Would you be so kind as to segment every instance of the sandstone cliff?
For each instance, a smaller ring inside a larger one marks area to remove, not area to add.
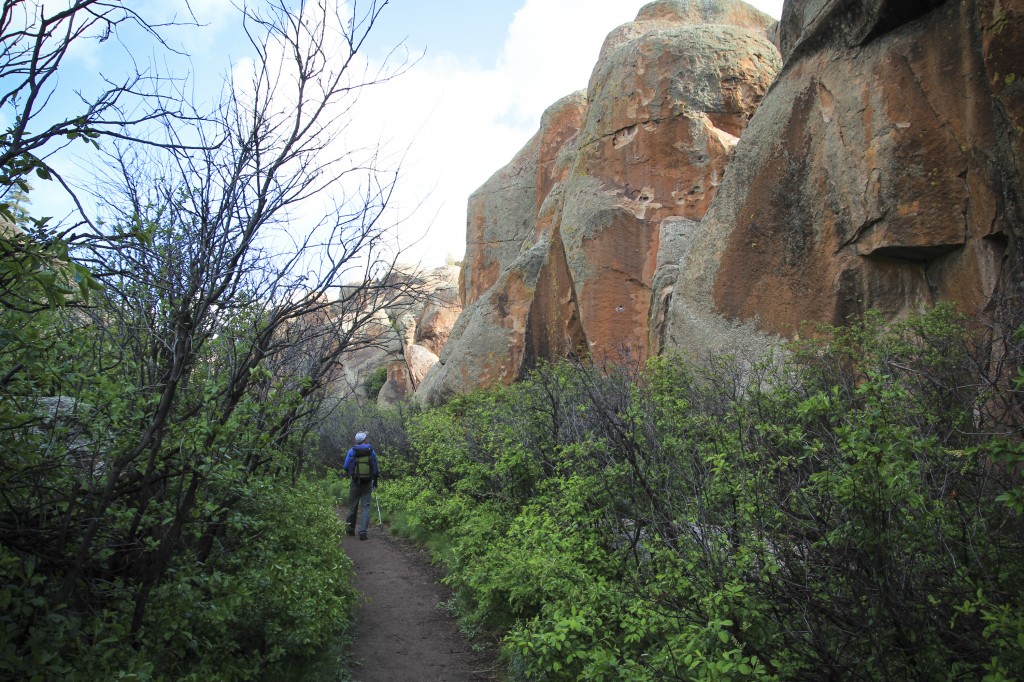
[[[1021,282],[1021,144],[1024,89],[1019,73],[1024,46],[1023,3],[992,0],[897,2],[893,0],[792,0],[785,5],[779,37],[786,65],[746,130],[715,200],[675,266],[679,276],[667,310],[666,345],[677,348],[737,346],[796,336],[804,319],[837,323],[872,307],[894,319],[942,300],[954,301],[965,313],[996,316],[1000,307],[1012,313],[1012,289]]]
[[[735,0],[659,0],[608,36],[587,90],[558,102],[545,113],[539,132],[512,161],[470,198],[467,255],[460,288],[466,308],[437,364],[426,376],[417,395],[426,400],[518,378],[534,359],[580,354],[639,359],[664,351],[729,351],[751,355],[798,335],[805,320],[839,324],[873,307],[894,320],[944,300],[982,319],[1015,326],[1024,321],[1021,299],[1024,100],[1020,55],[1024,54],[1024,0],[788,0],[779,24]]]
[[[555,358],[576,353],[616,358],[626,354],[642,358],[651,350],[647,327],[662,318],[658,292],[665,287],[666,273],[710,204],[737,141],[782,64],[770,37],[776,22],[739,0],[660,0],[643,8],[635,21],[613,31],[606,39],[586,93],[572,94],[551,107],[542,118],[540,130],[521,152],[470,198],[466,257],[460,285],[465,309],[435,367],[425,377],[417,395],[428,402],[491,383],[515,381],[535,358]]]

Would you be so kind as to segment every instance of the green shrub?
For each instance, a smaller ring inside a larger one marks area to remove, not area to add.
[[[373,370],[364,380],[364,389],[369,400],[376,400],[377,396],[387,380],[388,372],[386,366],[381,366]]]
[[[654,358],[641,376],[619,368],[541,367],[519,385],[459,398],[412,420],[409,434],[419,476],[397,486],[389,502],[406,533],[425,538],[441,537],[456,605],[471,630],[504,633],[504,654],[512,679],[974,679],[1009,680],[1024,674],[1020,613],[1024,612],[1024,525],[1021,512],[1021,425],[1020,342],[1005,338],[998,364],[987,362],[998,339],[976,337],[949,307],[941,306],[926,315],[889,325],[875,315],[844,329],[818,329],[819,339],[794,345],[789,355],[758,360],[719,356],[700,363],[677,357]]]
[[[229,527],[218,542],[217,552],[223,553],[214,570],[196,564],[182,566],[173,579],[161,585],[153,596],[146,636],[162,643],[153,649],[159,670],[200,679],[250,679],[260,670],[282,658],[307,656],[347,627],[356,598],[349,579],[352,564],[340,548],[341,526],[332,496],[316,482],[305,478],[299,486],[285,486],[270,480],[254,482],[238,512],[226,521]]]
[[[6,678],[86,680],[106,679],[251,680],[274,661],[307,655],[348,627],[356,597],[350,583],[350,562],[340,548],[341,525],[334,510],[335,500],[314,481],[304,479],[297,487],[268,479],[256,479],[245,490],[246,501],[225,523],[227,527],[211,553],[214,557],[201,564],[190,554],[177,561],[165,580],[151,594],[146,620],[134,647],[123,645],[130,637],[131,591],[118,584],[107,586],[104,611],[90,615],[47,604],[47,577],[34,571],[32,565],[4,549],[0,555],[0,599],[9,615],[0,631],[0,670]]]

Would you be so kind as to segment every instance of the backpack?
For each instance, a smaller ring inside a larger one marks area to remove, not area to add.
[[[368,482],[373,478],[372,454],[373,450],[372,446],[368,444],[361,444],[353,446],[354,456],[354,460],[352,466],[352,477],[356,482],[360,484]]]

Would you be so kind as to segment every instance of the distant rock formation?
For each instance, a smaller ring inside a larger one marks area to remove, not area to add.
[[[1024,3],[987,0],[901,2],[896,0],[787,0],[778,35],[786,64],[743,136],[713,204],[677,260],[678,279],[666,309],[665,344],[673,348],[738,348],[797,335],[802,320],[839,323],[871,307],[896,319],[945,299],[969,314],[992,316],[1021,281],[1022,181],[1024,98],[1020,56],[1024,54]]]
[[[343,396],[364,400],[376,400],[379,404],[388,405],[411,397],[430,367],[438,361],[437,354],[445,344],[462,308],[458,289],[459,267],[447,266],[423,272],[410,266],[398,266],[392,280],[401,280],[414,294],[400,298],[387,308],[377,312],[376,317],[362,332],[374,342],[346,355],[339,384],[343,389]],[[366,395],[365,380],[375,371],[382,367],[387,369],[387,379],[376,396]]]
[[[669,272],[713,199],[736,142],[782,64],[772,40],[777,22],[738,0],[660,0],[643,8],[635,21],[613,31],[606,40],[586,93],[570,95],[547,109],[538,132],[522,151],[469,199],[466,258],[460,286],[465,308],[437,364],[424,377],[416,396],[430,403],[477,387],[517,380],[534,359],[579,354],[615,358],[626,352],[640,358],[661,346],[658,334],[649,335],[651,320],[659,328],[664,317],[660,291],[671,288]]]

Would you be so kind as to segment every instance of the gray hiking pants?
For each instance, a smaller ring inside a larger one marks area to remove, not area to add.
[[[372,480],[361,484],[354,479],[350,482],[349,499],[349,512],[346,518],[347,529],[355,529],[357,517],[359,522],[358,527],[359,534],[366,535],[369,526],[371,510],[371,498],[373,487]]]

